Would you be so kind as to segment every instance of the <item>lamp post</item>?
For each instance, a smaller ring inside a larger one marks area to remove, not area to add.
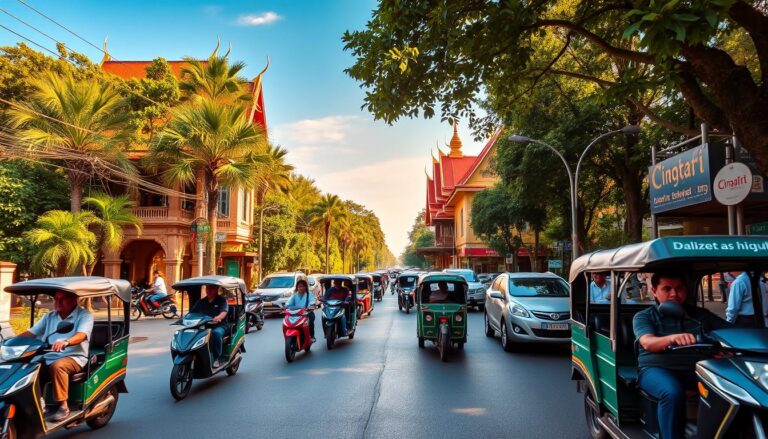
[[[577,195],[578,185],[578,178],[582,162],[585,157],[593,145],[599,141],[613,134],[623,133],[628,135],[637,134],[641,131],[639,125],[628,125],[620,129],[611,131],[600,135],[590,142],[582,152],[577,163],[575,174],[571,169],[567,161],[557,148],[543,141],[519,135],[513,135],[508,138],[510,141],[524,145],[532,143],[545,146],[558,156],[565,166],[569,181],[571,216],[572,261],[578,257],[578,231],[576,218],[578,206],[578,199]]]

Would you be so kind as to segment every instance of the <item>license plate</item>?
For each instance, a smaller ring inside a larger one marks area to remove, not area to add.
[[[570,329],[570,327],[568,323],[542,323],[541,325],[541,329],[546,330],[566,330]]]

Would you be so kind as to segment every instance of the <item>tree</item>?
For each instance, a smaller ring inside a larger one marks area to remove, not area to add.
[[[325,272],[329,274],[329,239],[331,226],[342,217],[346,215],[342,201],[338,196],[330,194],[326,194],[322,198],[316,205],[311,208],[309,214],[310,224],[316,227],[322,227],[324,232],[325,246]]]
[[[500,255],[512,254],[513,260],[513,271],[517,269],[517,251],[523,244],[521,233],[524,223],[512,205],[515,201],[508,186],[502,183],[481,191],[473,197],[470,223],[474,232],[484,240],[493,249]]]
[[[98,219],[90,212],[70,212],[59,210],[52,210],[44,214],[37,220],[35,228],[26,233],[26,237],[35,248],[31,263],[32,270],[41,274],[54,272],[58,276],[70,274],[80,267],[83,274],[87,272],[86,265],[92,263],[95,258],[93,248],[96,242],[96,236],[89,230],[89,226],[95,223]]]
[[[344,33],[345,47],[358,59],[346,72],[369,89],[364,105],[377,118],[391,123],[403,116],[434,116],[436,104],[443,118],[466,116],[475,127],[496,126],[505,109],[492,107],[490,118],[479,118],[475,110],[483,104],[485,93],[504,84],[518,84],[547,75],[568,76],[605,89],[607,93],[631,99],[637,90],[653,92],[667,86],[674,87],[697,116],[722,133],[735,133],[756,161],[762,173],[768,174],[768,91],[768,17],[763,3],[746,0],[706,0],[655,2],[644,0],[629,2],[583,0],[579,1],[549,0],[536,3],[450,0],[441,2],[406,2],[387,0],[380,2],[365,30]],[[562,69],[558,62],[572,51],[573,44],[599,52],[617,64],[625,74],[619,78],[609,78],[591,62],[575,64],[573,69]],[[547,50],[535,36],[557,32],[564,42],[555,55],[543,63],[538,51]],[[632,104],[638,112],[658,123],[668,123],[655,112],[664,105],[662,100],[656,108],[650,108],[637,101]],[[735,51],[729,50],[734,40],[748,42]],[[632,66],[640,66],[640,74],[633,74]],[[745,58],[754,62],[737,63]]]
[[[94,224],[96,229],[96,256],[88,268],[87,274],[91,275],[96,264],[107,251],[115,251],[121,248],[124,238],[124,228],[133,226],[140,235],[142,231],[142,220],[133,214],[131,208],[136,204],[126,195],[113,197],[104,193],[96,193],[84,199],[84,205],[91,207],[97,218]]]
[[[425,223],[425,209],[422,209],[416,217],[412,226],[408,234],[408,243],[401,257],[401,262],[407,266],[414,266],[425,267],[428,263],[423,255],[418,254],[418,249],[426,247],[432,247],[435,243],[435,234]]]
[[[145,69],[146,76],[140,79],[132,78],[125,82],[123,89],[126,98],[131,109],[130,124],[138,134],[141,141],[149,146],[154,140],[156,133],[161,132],[163,127],[170,119],[170,108],[177,105],[180,100],[180,92],[178,82],[165,58],[157,58]]]
[[[12,126],[19,130],[18,140],[46,152],[46,156],[60,160],[66,170],[70,186],[71,212],[77,212],[81,209],[83,191],[93,176],[102,173],[111,173],[107,163],[115,165],[128,172],[136,172],[124,152],[129,135],[126,102],[110,84],[92,79],[79,80],[70,74],[58,74],[49,72],[40,79],[33,81],[34,88],[27,101],[19,103],[20,107],[8,110]]]
[[[263,224],[265,204],[264,201],[266,196],[270,191],[275,190],[287,194],[291,185],[291,172],[294,167],[286,162],[287,150],[267,144],[264,159],[262,170],[257,177],[258,181],[256,185],[256,200],[259,207],[259,261],[261,261],[263,250]],[[262,276],[262,265],[259,263],[258,279],[261,280]]]
[[[179,87],[183,94],[189,99],[198,99],[202,98],[227,103],[236,103],[241,105],[251,100],[250,96],[243,87],[246,80],[238,76],[245,67],[245,63],[239,61],[230,63],[228,58],[229,52],[220,58],[215,51],[205,62],[189,57],[185,58],[186,65],[181,72],[181,80]]]
[[[162,177],[170,184],[192,184],[198,175],[202,175],[207,199],[207,219],[210,225],[211,236],[215,236],[217,231],[217,216],[220,190],[224,188],[240,187],[246,189],[254,189],[265,162],[266,137],[261,129],[254,125],[247,119],[245,107],[221,103],[207,99],[179,107],[174,110],[174,117],[150,151],[146,159],[150,169],[161,169]],[[216,273],[216,243],[214,239],[209,239],[208,273]]]

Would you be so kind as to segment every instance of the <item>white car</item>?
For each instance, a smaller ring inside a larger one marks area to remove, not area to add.
[[[470,269],[444,269],[443,272],[461,275],[466,281],[468,285],[467,298],[467,307],[477,307],[478,311],[483,311],[485,307],[486,295],[486,288],[478,278],[474,271]]]
[[[282,313],[285,308],[285,305],[295,290],[297,281],[302,280],[308,281],[307,277],[304,273],[298,272],[293,273],[277,273],[271,274],[265,277],[253,293],[260,294],[264,302],[264,311],[265,315]]]

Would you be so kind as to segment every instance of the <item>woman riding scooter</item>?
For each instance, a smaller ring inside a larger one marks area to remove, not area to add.
[[[286,304],[286,308],[291,310],[302,309],[309,309],[315,307],[315,297],[309,291],[308,284],[303,278],[297,281],[295,292]],[[313,343],[315,340],[315,317],[314,308],[312,311],[308,313],[309,321],[309,330]]]

